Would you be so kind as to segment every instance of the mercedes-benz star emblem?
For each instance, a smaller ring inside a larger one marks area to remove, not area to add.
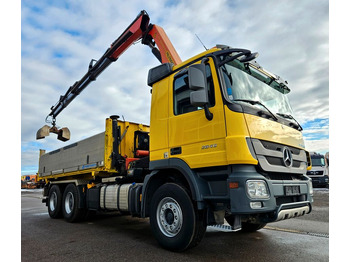
[[[285,147],[283,149],[283,162],[286,167],[291,167],[293,163],[292,153],[291,152],[289,148]]]

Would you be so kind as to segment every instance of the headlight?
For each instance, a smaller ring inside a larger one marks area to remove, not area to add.
[[[255,199],[268,199],[270,196],[266,183],[262,180],[249,180],[246,182],[246,186],[247,192],[250,198]]]

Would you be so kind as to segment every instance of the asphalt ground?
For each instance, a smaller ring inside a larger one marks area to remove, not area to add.
[[[68,223],[61,219],[51,219],[47,213],[47,207],[41,203],[41,190],[22,190],[21,195],[21,261],[61,261],[160,261],[280,261],[329,261],[329,189],[316,189],[314,193],[313,213],[301,217],[268,224],[265,228],[253,233],[232,232],[224,227],[209,227],[201,243],[196,247],[181,253],[170,252],[161,248],[153,236],[150,228],[148,219],[133,218],[129,216],[123,216],[118,213],[99,214],[79,223]]]

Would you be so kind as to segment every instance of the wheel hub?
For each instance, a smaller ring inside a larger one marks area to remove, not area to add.
[[[73,192],[68,192],[65,199],[65,210],[67,214],[70,214],[72,211],[74,207],[74,197],[72,193]]]
[[[163,234],[169,237],[174,237],[178,234],[181,229],[183,222],[183,217],[181,208],[179,204],[174,199],[170,197],[166,197],[159,202],[157,209],[157,222],[159,227]]]
[[[53,211],[56,209],[57,203],[57,196],[56,192],[53,192],[50,197],[49,204],[50,210]]]

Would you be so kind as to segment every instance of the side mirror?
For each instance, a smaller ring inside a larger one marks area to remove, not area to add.
[[[209,102],[208,95],[207,81],[206,77],[205,66],[204,64],[196,64],[191,66],[190,66],[188,70],[189,87],[191,90],[195,90],[190,93],[190,101],[191,105],[199,107],[203,106]]]
[[[188,69],[188,75],[189,87],[192,91],[193,90],[190,94],[190,104],[196,107],[204,107],[205,113],[205,115],[208,120],[212,120],[213,119],[213,115],[209,110],[208,104],[209,106],[208,90],[205,64],[202,63],[200,64],[191,65]]]

